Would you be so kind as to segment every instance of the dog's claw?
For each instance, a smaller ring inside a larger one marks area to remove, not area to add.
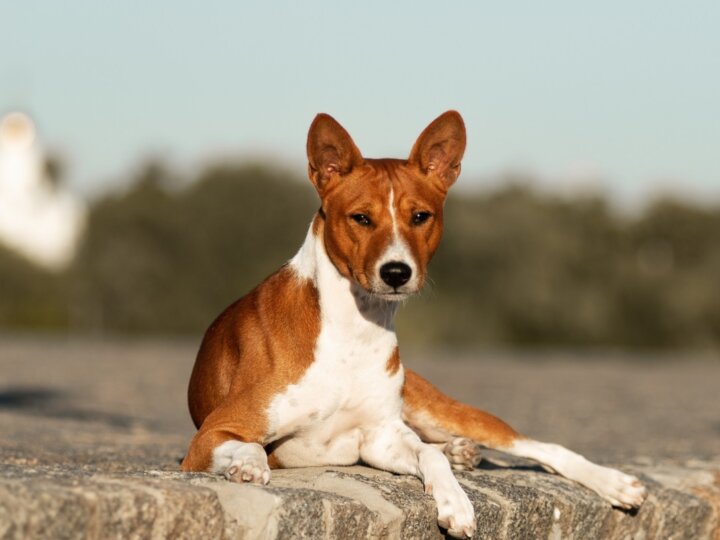
[[[263,485],[268,484],[270,477],[270,473],[265,452],[261,446],[255,443],[237,443],[238,445],[233,451],[230,463],[222,473],[227,480],[240,483],[251,483]]]

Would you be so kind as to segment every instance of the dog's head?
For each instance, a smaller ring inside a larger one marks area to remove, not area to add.
[[[363,157],[348,133],[337,121],[327,114],[318,114],[309,130],[307,146],[310,179],[316,188],[322,201],[320,216],[325,220],[323,231],[325,249],[333,264],[342,275],[354,281],[370,294],[391,300],[399,300],[419,291],[425,282],[427,266],[439,243],[442,231],[443,207],[447,192],[458,176],[466,142],[465,127],[460,114],[449,110],[437,118],[420,134],[407,159],[367,159]]]

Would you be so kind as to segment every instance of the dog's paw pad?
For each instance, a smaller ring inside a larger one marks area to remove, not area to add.
[[[240,483],[250,483],[264,485],[268,483],[270,478],[270,471],[267,461],[267,456],[263,448],[259,444],[253,443],[244,443],[233,441],[234,445],[230,450],[229,462],[225,468],[218,471],[224,476],[227,480]]]
[[[270,477],[270,469],[265,465],[255,463],[235,462],[224,471],[224,475],[227,480],[239,483],[250,483],[262,485],[268,484]]]
[[[458,437],[447,442],[443,450],[453,469],[458,470],[471,470],[477,466],[481,461],[482,457],[480,453],[478,445],[470,439]]]

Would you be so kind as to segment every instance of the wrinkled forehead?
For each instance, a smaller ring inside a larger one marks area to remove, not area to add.
[[[441,203],[445,195],[439,191],[435,185],[418,176],[417,171],[408,165],[406,161],[393,159],[367,159],[364,165],[343,181],[332,195],[332,199],[344,205],[365,205],[369,211],[378,206],[387,206],[392,198],[394,205],[398,205],[400,201],[413,202],[417,204],[431,205]]]

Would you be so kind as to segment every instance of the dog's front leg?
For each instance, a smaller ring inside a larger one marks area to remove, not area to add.
[[[270,477],[267,455],[262,445],[266,432],[266,420],[260,412],[250,407],[239,397],[227,400],[207,417],[193,439],[182,464],[183,471],[197,471],[210,472],[223,475],[229,480],[237,482],[248,482],[258,484],[268,484]]]
[[[365,433],[360,451],[360,455],[363,461],[372,466],[389,471],[402,474],[411,474],[419,477],[423,481],[426,493],[432,494],[438,506],[438,522],[452,536],[460,538],[470,538],[474,533],[476,528],[473,507],[469,499],[454,476],[447,458],[438,448],[422,442],[415,432],[399,419]]]

